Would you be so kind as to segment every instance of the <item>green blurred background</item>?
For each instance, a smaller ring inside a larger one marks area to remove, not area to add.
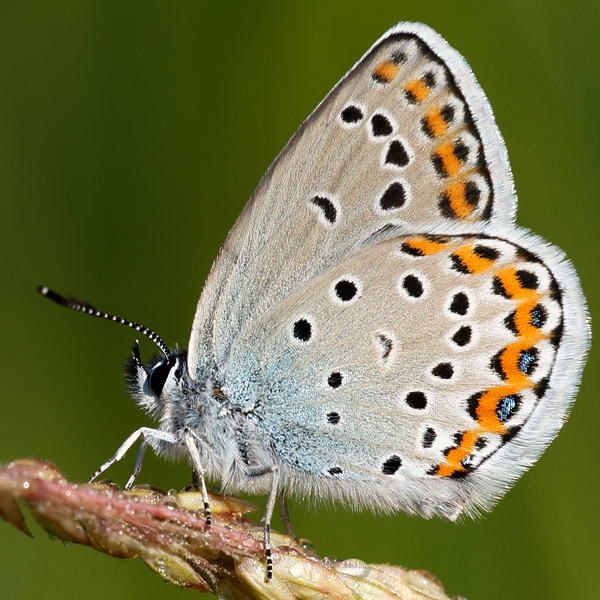
[[[490,99],[509,150],[520,199],[518,222],[565,249],[578,269],[593,315],[598,309],[600,114],[600,4],[595,1],[565,3],[553,0],[485,2],[382,1],[222,2],[0,1],[0,333],[3,347],[1,368],[0,462],[31,455],[51,460],[72,480],[85,480],[135,428],[152,423],[127,398],[121,368],[135,338],[130,331],[59,309],[35,294],[35,287],[43,283],[156,329],[168,343],[186,345],[198,295],[216,253],[258,180],[287,140],[327,92],[384,31],[402,19],[429,23],[466,57]],[[297,503],[291,508],[295,527],[323,555],[394,563],[428,570],[440,577],[448,592],[474,599],[599,598],[600,532],[598,510],[600,483],[597,455],[600,408],[597,352],[592,351],[572,418],[541,460],[490,513],[478,521],[456,524],[399,516],[383,517]],[[165,585],[139,561],[121,561],[49,539],[29,518],[35,540],[0,522],[0,596],[11,600],[88,598],[179,598],[192,593]],[[188,483],[189,469],[148,456],[142,480],[167,489]],[[134,462],[134,453],[110,471],[110,477],[124,484]],[[142,341],[144,357],[155,351],[151,343]]]

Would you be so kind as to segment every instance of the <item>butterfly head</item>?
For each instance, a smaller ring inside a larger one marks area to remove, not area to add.
[[[126,378],[134,401],[152,415],[163,414],[166,400],[175,395],[185,384],[187,369],[187,355],[186,351],[167,352],[167,354],[155,355],[145,366],[141,359],[137,340],[133,347],[132,357],[127,360],[125,366]]]

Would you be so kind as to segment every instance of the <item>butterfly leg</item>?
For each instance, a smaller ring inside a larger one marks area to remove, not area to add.
[[[194,434],[187,426],[184,430],[184,438],[185,444],[193,464],[195,470],[199,478],[204,507],[207,527],[212,524],[212,519],[205,480],[205,469],[202,467],[200,455],[197,445],[194,439]]]
[[[102,465],[92,476],[89,481],[90,483],[94,480],[116,462],[120,461],[137,440],[141,436],[143,439],[143,444],[147,446],[148,440],[153,439],[157,441],[163,441],[174,445],[178,444],[178,440],[174,435],[151,428],[142,427],[130,435],[117,451],[114,456]],[[135,469],[141,470],[141,465],[145,451],[144,447],[144,452],[138,455]],[[131,478],[128,483],[133,482]]]
[[[142,470],[142,466],[148,444],[148,442],[144,439],[143,439],[137,454],[134,470],[132,474],[126,484],[124,489],[127,490],[131,489],[135,480]]]
[[[291,522],[287,503],[286,498],[285,491],[282,490],[279,494],[279,508],[280,516],[282,520],[287,534],[296,540],[297,539]]]
[[[279,470],[275,465],[253,468],[249,473],[249,477],[258,477],[272,473],[272,483],[263,520],[265,524],[264,527],[264,544],[267,567],[267,581],[271,580],[273,576],[273,566],[271,550],[270,528],[276,500],[278,496]]]

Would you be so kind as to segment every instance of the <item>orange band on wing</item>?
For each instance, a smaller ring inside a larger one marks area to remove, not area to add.
[[[464,182],[458,182],[448,185],[445,190],[452,210],[456,216],[456,218],[463,219],[467,218],[474,210],[474,206],[467,201],[466,196],[466,187]]]
[[[438,107],[434,107],[428,111],[424,117],[427,131],[429,133],[434,137],[438,137],[446,133],[449,127],[448,123],[442,115],[442,110]]]
[[[389,60],[385,60],[376,66],[373,72],[373,76],[382,83],[388,83],[392,81],[396,76],[400,70],[398,66],[393,62]]]
[[[408,240],[402,244],[403,250],[407,248],[414,250],[413,254],[421,256],[429,255],[433,255],[449,247],[449,244],[445,242],[441,242],[431,238],[421,237],[416,237]]]
[[[449,177],[453,177],[458,174],[462,166],[462,164],[455,153],[455,148],[453,142],[449,142],[439,146],[436,151],[436,154],[441,158],[443,165],[445,171]]]
[[[448,450],[444,462],[434,467],[431,473],[440,477],[460,476],[467,474],[470,469],[470,456],[479,438],[489,433],[504,435],[510,434],[511,430],[503,424],[507,417],[505,413],[508,401],[519,402],[518,393],[536,386],[528,374],[528,363],[523,361],[523,353],[530,353],[531,359],[533,349],[541,340],[550,338],[533,323],[533,314],[542,295],[537,289],[539,283],[535,274],[528,271],[510,267],[498,270],[494,276],[494,284],[502,295],[518,302],[516,309],[509,317],[512,321],[511,330],[517,335],[518,339],[501,350],[494,358],[492,362],[495,369],[504,380],[502,384],[490,388],[473,396],[467,400],[468,410],[477,423],[476,427],[461,434],[460,442],[454,447]],[[490,269],[495,261],[478,256],[474,251],[473,244],[466,244],[453,251],[460,261],[460,265],[472,273],[481,273]]]
[[[470,274],[479,274],[487,272],[493,268],[495,263],[494,260],[483,257],[477,254],[474,250],[473,244],[469,243],[456,249],[453,253],[453,255],[457,256],[466,269],[468,270]]]
[[[423,79],[418,79],[408,82],[405,86],[405,92],[411,96],[415,101],[420,103],[424,101],[428,96],[430,92],[430,88],[427,84]]]

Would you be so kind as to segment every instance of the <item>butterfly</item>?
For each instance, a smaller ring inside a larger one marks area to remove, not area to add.
[[[296,132],[268,170],[225,241],[200,296],[187,351],[173,351],[152,331],[41,287],[41,293],[67,307],[129,325],[155,341],[163,354],[144,365],[136,342],[126,373],[134,400],[159,421],[158,429],[139,428],[94,477],[122,458],[138,439],[143,439],[129,487],[140,470],[147,445],[163,456],[190,459],[199,477],[209,524],[210,514],[205,478],[219,478],[225,490],[270,494],[264,519],[268,578],[273,577],[269,527],[277,497],[282,493],[326,498],[360,508],[451,519],[488,509],[542,453],[558,432],[575,397],[590,339],[585,300],[575,270],[560,250],[515,224],[516,198],[506,148],[487,99],[464,58],[439,35],[423,24],[401,23],[383,35],[334,88]]]

